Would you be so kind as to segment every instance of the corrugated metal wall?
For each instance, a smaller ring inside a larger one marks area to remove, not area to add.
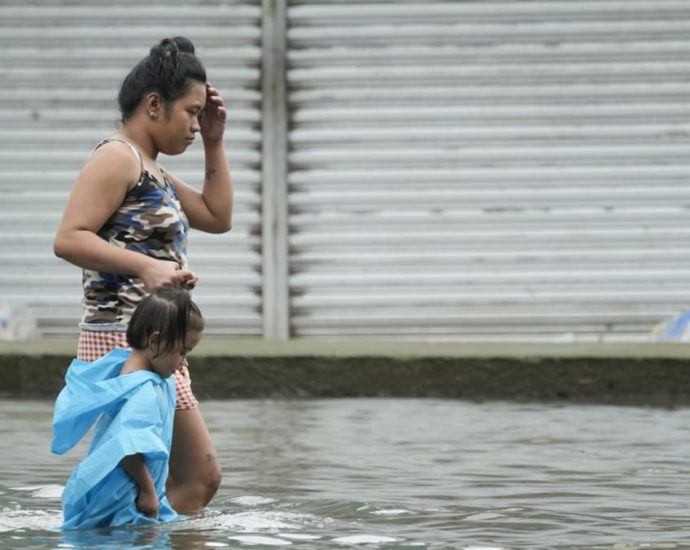
[[[114,100],[121,78],[158,38],[175,34],[190,35],[229,106],[228,147],[237,190],[234,230],[225,236],[192,234],[189,258],[202,279],[196,297],[210,319],[209,331],[234,335],[309,338],[397,338],[454,340],[642,340],[656,321],[690,302],[689,210],[690,204],[690,3],[684,0],[420,1],[263,0],[230,1],[68,2],[5,0],[0,6],[0,271],[0,304],[28,305],[37,317],[44,334],[75,334],[80,291],[78,270],[53,257],[50,243],[69,189],[91,146],[114,129],[118,116]],[[190,182],[200,182],[202,151],[162,161]],[[262,133],[262,124],[282,125],[287,116],[287,168],[284,152],[260,150],[280,146],[282,137]],[[260,192],[270,169],[270,197],[288,197],[282,206]],[[287,54],[287,97],[280,96],[284,50]],[[277,55],[277,62],[262,61],[262,16],[267,27],[263,55]],[[281,22],[273,20],[287,13],[287,44]],[[279,105],[285,114],[265,112]]]
[[[390,2],[291,0],[288,27],[290,269],[291,331],[299,338],[419,338],[447,340],[641,340],[663,316],[690,304],[690,223],[690,2],[675,0],[519,1],[443,2],[403,0]]]
[[[91,148],[115,129],[119,115],[115,102],[120,82],[130,68],[162,37],[180,34],[191,37],[212,81],[223,93],[229,109],[229,122],[226,139],[237,192],[234,228],[230,234],[216,236],[193,232],[190,238],[190,262],[201,278],[195,295],[209,320],[209,332],[261,336],[260,245],[256,229],[260,224],[260,122],[261,0],[177,1],[173,0],[97,2],[83,0],[65,3],[32,0],[4,1],[0,6],[0,206],[0,303],[31,308],[43,334],[75,334],[80,313],[80,272],[52,256],[52,239],[71,185]],[[160,161],[191,184],[203,181],[203,153],[200,142],[184,156]]]

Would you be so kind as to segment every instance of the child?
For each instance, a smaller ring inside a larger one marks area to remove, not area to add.
[[[116,349],[92,363],[74,359],[66,373],[66,385],[57,397],[54,414],[52,451],[61,455],[71,449],[82,439],[94,422],[98,420],[87,457],[74,470],[62,495],[64,518],[63,529],[131,524],[142,524],[173,521],[180,518],[170,505],[165,494],[175,406],[175,384],[173,374],[184,360],[186,354],[199,343],[204,326],[203,317],[187,291],[164,287],[143,299],[134,311],[127,330],[127,340],[132,349]]]

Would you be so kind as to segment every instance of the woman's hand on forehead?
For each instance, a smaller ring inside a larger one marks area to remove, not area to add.
[[[224,104],[224,100],[217,89],[207,82],[206,87],[207,96],[205,105],[200,117],[200,132],[204,141],[209,142],[222,140],[227,118],[227,112]]]

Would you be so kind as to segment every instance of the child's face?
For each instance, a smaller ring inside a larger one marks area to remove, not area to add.
[[[187,332],[183,346],[179,345],[174,347],[172,351],[151,357],[150,362],[151,369],[162,377],[166,379],[181,367],[187,354],[193,350],[200,341],[202,337],[202,332],[197,330],[191,330]]]

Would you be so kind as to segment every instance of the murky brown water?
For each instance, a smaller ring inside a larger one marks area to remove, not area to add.
[[[291,546],[302,549],[355,547],[406,548],[573,548],[645,549],[690,547],[690,411],[596,406],[562,406],[427,400],[354,399],[289,401],[229,401],[204,403],[202,409],[215,436],[224,470],[224,485],[206,514],[172,526],[85,532],[67,537],[53,528],[60,523],[59,492],[84,447],[69,457],[49,455],[51,401],[0,401],[0,548],[136,548],[175,549]]]

